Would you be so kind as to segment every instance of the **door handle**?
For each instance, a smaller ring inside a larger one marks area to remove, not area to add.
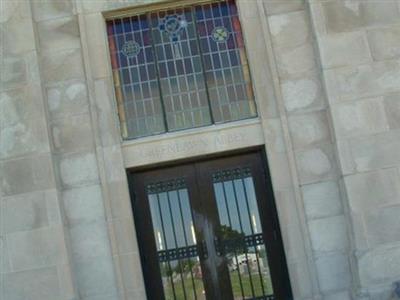
[[[223,254],[222,244],[220,239],[218,237],[214,237],[214,245],[217,256],[222,256]]]
[[[203,259],[207,259],[208,257],[208,251],[206,242],[204,240],[202,241],[198,244],[198,249],[200,258]]]

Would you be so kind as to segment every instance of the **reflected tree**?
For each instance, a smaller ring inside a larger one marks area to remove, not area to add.
[[[226,254],[234,252],[237,254],[235,255],[241,254],[247,252],[247,247],[245,241],[245,237],[244,233],[238,232],[240,231],[235,230],[228,226],[224,225],[220,225],[219,229],[218,230],[218,235],[220,238],[220,246],[222,249]]]

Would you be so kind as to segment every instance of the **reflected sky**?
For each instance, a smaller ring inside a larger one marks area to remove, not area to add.
[[[163,250],[196,245],[193,228],[193,223],[187,188],[177,190],[148,195],[154,231],[154,234],[158,251]]]
[[[237,179],[214,183],[214,190],[217,203],[218,211],[221,225],[229,226],[233,229],[239,232],[243,232],[245,235],[249,235],[261,232],[261,227],[256,198],[253,181],[251,177],[249,177],[242,179]]]

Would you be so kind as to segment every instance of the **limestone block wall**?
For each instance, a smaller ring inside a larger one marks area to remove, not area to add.
[[[400,6],[399,0],[238,0],[239,7],[264,134],[292,284],[296,300],[322,299],[331,300],[382,300],[388,298],[393,281],[400,280]],[[121,147],[103,12],[161,1],[157,0],[36,0],[14,1],[2,0],[0,4],[1,56],[0,125],[0,298],[9,300],[24,299],[80,299],[84,300],[145,299],[144,288]]]
[[[48,123],[55,165],[57,172],[63,206],[70,239],[70,248],[75,281],[76,295],[80,299],[96,299],[100,298],[119,299],[118,291],[105,210],[105,205],[101,183],[101,169],[102,165],[96,146],[96,127],[92,123],[95,107],[90,105],[88,87],[81,43],[81,31],[75,3],[71,1],[31,1],[37,41],[37,47],[40,54],[40,70],[43,88],[46,96],[49,119]]]
[[[331,125],[329,109],[323,85],[319,63],[319,57],[307,3],[303,1],[272,1],[264,0],[263,7],[267,18],[271,41],[277,72],[276,76],[279,83],[278,101],[282,105],[289,136],[289,143],[295,159],[295,170],[301,195],[299,200],[305,216],[306,234],[310,241],[310,258],[312,262],[312,271],[316,279],[313,295],[314,298],[331,299],[351,299],[352,276],[350,261],[349,232],[348,219],[344,210],[345,205],[340,186],[341,175],[338,166],[334,136]]]
[[[41,56],[38,50],[31,7],[29,1],[2,1],[0,12],[1,47],[0,122],[0,271],[0,299],[73,299],[75,295],[71,262],[68,226],[64,217],[62,202],[62,191],[58,182],[56,160],[53,154],[52,140],[48,126],[47,102],[41,79]]]
[[[117,287],[116,274],[118,270],[114,265],[109,232],[109,222],[106,217],[105,204],[101,182],[101,162],[95,145],[96,133],[92,125],[93,113],[89,101],[88,90],[82,52],[80,27],[75,3],[71,1],[1,1],[2,23],[2,49],[4,57],[2,61],[1,128],[1,227],[1,293],[1,299],[120,299],[125,292]]]
[[[263,125],[266,149],[274,192],[286,254],[293,293],[297,299],[311,299],[319,294],[317,283],[317,277],[314,270],[315,266],[312,258],[310,241],[301,196],[301,190],[298,184],[298,178],[295,165],[295,157],[288,132],[288,122],[280,91],[280,86],[274,54],[271,45],[271,37],[268,26],[268,20],[263,1],[238,1],[239,10],[250,66],[258,107],[258,111]]]
[[[354,281],[353,282],[354,299],[389,299],[393,281],[400,280],[400,125],[400,1],[385,0],[387,1],[310,1],[310,5],[314,29],[316,34],[328,99],[328,103],[342,176],[342,181],[347,197],[347,209],[352,225],[351,233]]]

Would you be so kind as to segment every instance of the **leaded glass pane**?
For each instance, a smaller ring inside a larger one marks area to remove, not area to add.
[[[162,277],[165,299],[168,300],[199,300],[204,299],[204,290],[200,260],[193,222],[189,194],[184,179],[177,179],[169,181],[155,183],[147,186],[147,194],[149,202],[154,237],[156,244],[159,265]]]
[[[191,128],[211,124],[211,120],[204,77],[198,45],[195,24],[191,6],[187,8],[156,12],[151,14],[152,31],[154,40],[161,87],[161,91],[165,109],[168,127],[170,131],[187,128]]]
[[[221,244],[223,248],[223,252],[229,263],[229,271],[234,297],[234,299],[274,299],[271,276],[267,258],[267,254],[263,237],[255,190],[253,178],[250,169],[244,168],[220,171],[213,174],[213,184],[215,197],[217,204],[219,219],[221,224],[220,231],[223,241]]]
[[[196,12],[197,26],[201,50],[204,60],[204,71],[206,77],[213,117],[215,123],[219,123],[248,118],[256,116],[256,111],[248,66],[237,8],[233,0],[228,1],[196,6],[195,10]]]
[[[124,138],[132,138],[165,132],[162,107],[160,99],[160,95],[154,55],[152,48],[150,28],[147,19],[144,15],[118,19],[108,22],[108,31],[111,59],[119,114],[121,125],[122,134]]]
[[[107,22],[111,58],[118,109],[121,125],[123,138],[135,138],[164,132],[238,120],[257,116],[250,76],[237,9],[233,0],[228,0],[215,3],[165,10],[124,18],[115,19]]]

